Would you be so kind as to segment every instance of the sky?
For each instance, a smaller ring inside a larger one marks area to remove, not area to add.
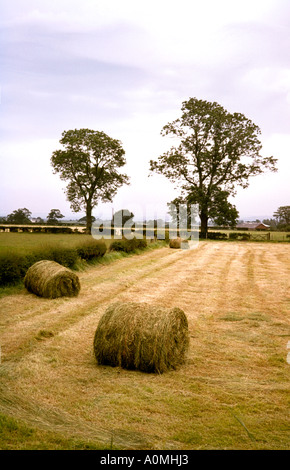
[[[0,6],[0,160],[1,164],[0,215],[6,215],[19,208],[28,208],[34,217],[46,217],[52,208],[60,209],[65,218],[79,219],[84,213],[73,214],[64,191],[66,185],[52,170],[50,159],[53,151],[62,148],[59,141],[64,130],[86,128],[105,132],[122,143],[127,163],[122,170],[130,176],[131,185],[120,188],[112,204],[101,204],[92,211],[95,216],[104,217],[113,210],[128,209],[134,213],[163,214],[167,203],[179,195],[171,182],[157,174],[149,177],[149,163],[171,147],[172,140],[159,134],[164,125],[180,116],[182,102],[192,97],[217,102],[229,111],[242,113],[261,128],[262,155],[278,158],[278,173],[267,173],[251,178],[249,188],[237,190],[237,195],[230,201],[236,205],[241,219],[271,217],[277,208],[290,203],[290,4],[289,0],[198,0],[148,0],[144,3],[131,0],[2,0]]]

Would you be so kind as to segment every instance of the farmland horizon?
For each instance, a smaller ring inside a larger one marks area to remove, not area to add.
[[[239,214],[239,220],[250,221],[263,220],[272,218],[274,214],[269,213],[265,214],[257,214],[251,215],[243,214]],[[86,216],[86,212],[80,212],[77,214],[71,213],[67,213],[62,220],[61,223],[78,222],[82,218]],[[94,212],[93,211],[92,215],[97,218],[108,218],[105,220],[110,220],[110,214],[112,214],[112,208],[111,211],[103,212],[100,215],[103,217],[99,217],[98,213]],[[41,217],[46,220],[48,212],[42,211],[37,212],[33,212],[31,218]],[[141,223],[147,220],[154,220],[154,214],[148,219],[142,217],[134,214],[134,220]],[[5,217],[9,214],[4,212],[0,212],[0,217]],[[130,206],[122,208],[130,210]],[[166,223],[169,219],[164,219]],[[19,208],[15,208],[15,210]]]

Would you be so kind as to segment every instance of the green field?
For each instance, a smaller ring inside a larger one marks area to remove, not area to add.
[[[73,247],[84,241],[92,240],[93,236],[82,234],[50,234],[28,233],[4,233],[0,233],[0,253],[9,250],[17,251],[19,253],[25,254],[25,252],[44,247],[54,245],[69,247]],[[287,232],[266,232],[270,234],[270,241],[282,242],[289,241],[290,239]],[[265,236],[265,232],[246,231],[248,232],[236,232],[239,233],[249,233],[256,236],[258,235]],[[208,230],[211,232],[232,233],[232,231],[226,230]],[[112,240],[108,239],[105,242],[108,248]]]
[[[237,231],[231,230],[222,230],[224,229],[219,230],[215,230],[209,229],[209,232],[219,232],[228,234],[233,232],[240,233],[245,233],[250,234],[254,236],[260,236],[258,235],[265,236],[266,234],[270,234],[270,241],[289,241],[290,239],[289,237],[287,238],[290,234],[286,232],[276,231],[250,231],[252,230],[243,231],[235,230]]]
[[[9,250],[18,251],[16,252],[25,254],[25,252],[48,246],[55,245],[66,247],[74,247],[83,242],[86,241],[92,240],[92,236],[83,234],[50,234],[28,233],[0,233],[0,253]],[[106,244],[109,246],[111,240],[106,240]]]

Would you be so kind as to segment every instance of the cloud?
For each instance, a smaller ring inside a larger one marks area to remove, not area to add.
[[[141,86],[146,81],[146,72],[135,66],[112,63],[88,56],[84,42],[100,46],[97,34],[80,34],[72,37],[71,34],[60,32],[52,34],[37,27],[27,30],[22,26],[17,29],[17,34],[6,34],[1,55],[1,60],[4,72],[2,78],[2,113],[6,116],[1,124],[2,136],[13,135],[13,129],[18,128],[17,138],[27,136],[40,136],[57,135],[61,130],[76,126],[86,127],[97,124],[101,121],[107,123],[111,120],[112,116],[116,119],[126,116],[130,111],[126,97],[131,90]],[[79,51],[74,48],[72,42],[77,42],[79,46]],[[81,56],[81,48],[85,52]],[[21,125],[25,120],[25,126]]]
[[[159,136],[162,127],[179,116],[182,102],[193,96],[211,101],[217,101],[230,111],[243,113],[261,127],[263,143],[273,135],[288,134],[290,90],[289,27],[288,23],[290,4],[283,0],[204,1],[182,0],[177,3],[170,0],[149,0],[145,3],[128,0],[118,1],[96,0],[53,0],[40,2],[36,0],[4,0],[1,4],[0,26],[2,31],[2,46],[0,52],[2,101],[1,99],[0,128],[2,147],[0,155],[2,168],[6,175],[6,190],[13,187],[10,212],[17,206],[17,189],[12,168],[21,168],[23,179],[33,186],[37,179],[22,162],[23,154],[27,160],[30,151],[39,158],[36,167],[44,179],[47,173],[47,187],[55,191],[49,163],[51,149],[56,149],[63,130],[83,127],[101,130],[122,141],[125,148],[132,185],[121,190],[120,195],[127,201],[135,197],[157,197],[161,185],[163,193],[171,194],[168,184],[154,178],[147,179],[148,161],[156,157],[172,143]],[[67,202],[59,194],[59,199],[67,210]]]
[[[278,172],[274,173],[267,172],[259,176],[250,179],[250,185],[247,189],[238,191],[237,196],[231,201],[238,206],[240,213],[240,217],[244,218],[250,215],[267,218],[273,216],[273,214],[279,206],[289,205],[289,175],[290,171],[289,158],[290,134],[278,133],[274,133],[266,139],[265,138],[263,152],[267,155],[274,155],[278,160]]]

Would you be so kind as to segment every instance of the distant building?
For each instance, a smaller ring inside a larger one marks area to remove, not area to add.
[[[241,223],[236,226],[236,229],[241,230],[269,230],[270,228],[270,226],[265,224],[261,222],[243,222],[245,223]]]

